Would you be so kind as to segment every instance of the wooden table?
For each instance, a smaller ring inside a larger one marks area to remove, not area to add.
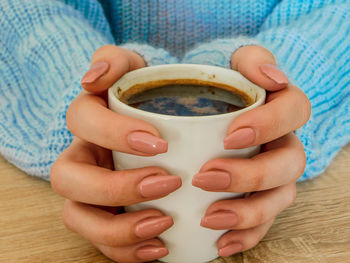
[[[280,214],[267,235],[256,247],[246,252],[227,258],[217,258],[213,263],[282,262],[318,262],[339,262],[350,263],[350,144],[340,152],[340,153],[325,173],[316,179],[298,184],[298,199],[294,205]],[[0,262],[56,262],[111,262],[85,240],[79,236],[66,230],[61,221],[61,211],[64,199],[54,193],[47,182],[31,177],[20,171],[0,157]]]

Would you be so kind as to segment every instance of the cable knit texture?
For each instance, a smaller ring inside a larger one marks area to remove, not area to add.
[[[246,45],[260,45],[270,50],[276,57],[280,67],[296,85],[305,91],[312,103],[312,115],[310,121],[297,132],[305,147],[307,158],[306,170],[301,180],[321,174],[341,147],[350,141],[350,1],[315,1],[215,0],[106,0],[102,1],[92,0],[0,0],[0,152],[11,162],[28,173],[49,180],[50,167],[62,150],[70,144],[72,137],[65,124],[65,116],[68,106],[81,90],[80,79],[89,67],[89,61],[93,51],[105,44],[117,44],[141,54],[149,65],[173,63],[197,63],[228,67],[231,55],[238,47]]]

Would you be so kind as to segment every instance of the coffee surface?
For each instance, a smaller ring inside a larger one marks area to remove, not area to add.
[[[159,87],[141,92],[133,96],[129,99],[127,104],[138,109],[150,112],[175,116],[204,116],[222,114],[239,110],[245,107],[246,105],[244,101],[238,94],[212,86],[178,85],[168,85]]]

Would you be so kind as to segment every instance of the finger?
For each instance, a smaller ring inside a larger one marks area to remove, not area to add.
[[[240,115],[233,121],[228,130],[227,135],[224,141],[224,145],[225,149],[233,149],[244,148],[269,142],[299,128],[307,122],[311,113],[311,105],[306,95],[301,90],[294,86],[290,85],[288,87],[282,90],[272,93],[268,95],[266,104],[246,112]]]
[[[266,49],[262,47],[258,46],[243,46],[235,51],[231,58],[231,65],[232,69],[240,72],[244,76],[252,82],[265,89],[271,91],[279,90],[288,86],[289,81],[286,75],[277,67],[275,59],[272,53]]]
[[[272,225],[274,220],[272,219],[265,223],[256,227],[249,229],[244,230],[230,231],[224,234],[218,241],[218,255],[224,257],[230,256],[234,254],[248,250],[256,246],[260,241],[266,234]]]
[[[81,202],[92,204],[110,206],[123,206],[164,197],[177,189],[181,186],[181,179],[179,176],[169,175],[165,170],[158,167],[148,167],[130,170],[113,171],[107,168],[99,167],[94,164],[88,163],[94,161],[89,159],[93,159],[86,149],[78,142],[74,142],[71,146],[64,151],[54,164],[51,170],[51,177],[50,179],[52,187],[57,193],[69,199]],[[80,159],[76,161],[78,155],[83,156],[87,156],[86,160]]]
[[[294,182],[269,190],[257,192],[253,194],[248,198],[233,199],[227,200],[221,200],[210,205],[201,221],[201,226],[213,229],[248,229],[265,223],[277,216],[282,211],[294,203],[296,196],[296,183]]]
[[[122,76],[129,71],[137,69],[145,66],[145,62],[141,56],[136,53],[132,51],[128,50],[112,45],[106,45],[96,50],[92,57],[91,62],[90,70],[85,74],[81,81],[82,87],[86,90],[90,92],[98,93],[102,92],[106,90],[110,87]]]
[[[68,200],[66,200],[62,215],[64,223],[69,230],[75,232],[94,243],[110,246],[125,246],[146,240],[157,236],[169,228],[173,225],[173,220],[170,216],[166,216],[158,210],[152,209],[145,210],[120,214],[115,215],[101,209],[85,204]]]
[[[147,156],[166,152],[168,145],[166,141],[161,138],[158,130],[148,123],[142,120],[133,118],[116,113],[106,108],[106,102],[101,98],[90,94],[82,93],[74,100],[68,109],[67,114],[67,125],[69,130],[76,136],[84,140],[98,145],[105,148],[121,152]]]
[[[99,146],[82,140],[77,137],[74,137],[72,142],[70,146],[64,150],[61,154],[56,160],[68,159],[77,163],[84,163],[106,168],[110,170],[114,169],[112,154],[110,150],[100,147]]]
[[[306,158],[302,143],[294,133],[291,133],[266,145],[266,151],[249,159],[241,158],[225,158],[211,160],[202,166],[199,173],[194,176],[192,183],[195,186],[207,191],[241,192],[246,192],[259,191],[274,188],[297,180],[303,174],[306,162]]]
[[[94,244],[101,252],[109,258],[117,262],[123,263],[126,262],[130,263],[131,262],[139,262],[152,261],[163,257],[167,255],[169,251],[165,247],[163,243],[158,239],[153,239],[145,241],[133,245],[121,247],[112,247],[99,244]]]

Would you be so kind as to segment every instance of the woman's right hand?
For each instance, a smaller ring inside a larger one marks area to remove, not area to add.
[[[64,150],[54,164],[51,170],[51,180],[52,188],[66,199],[63,211],[63,219],[67,228],[79,234],[93,243],[106,256],[118,262],[141,262],[155,260],[168,254],[168,250],[157,236],[173,225],[172,218],[155,209],[149,209],[135,212],[119,213],[121,207],[163,197],[181,187],[181,180],[179,176],[169,175],[164,169],[157,167],[148,167],[130,170],[114,171],[111,150],[142,156],[150,156],[167,152],[167,142],[161,139],[159,132],[151,125],[146,122],[112,112],[107,107],[107,89],[123,75],[129,71],[144,67],[145,63],[141,56],[131,51],[114,46],[103,46],[95,52],[92,58],[91,67],[82,80],[82,85],[84,89],[72,103],[67,112],[67,125],[69,129],[75,136],[70,146]]]

